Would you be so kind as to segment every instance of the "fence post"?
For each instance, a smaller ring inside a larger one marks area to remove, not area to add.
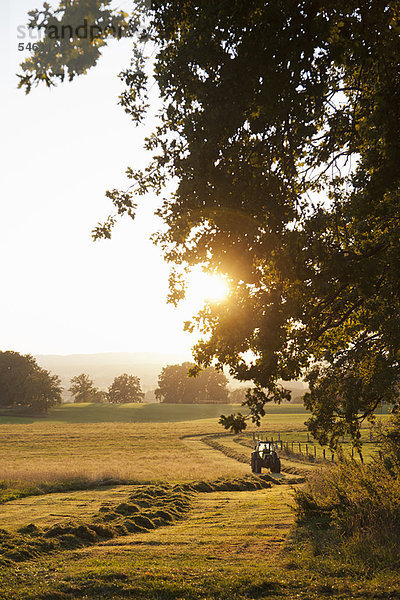
[[[278,434],[278,441],[280,441],[280,431]]]
[[[308,456],[308,446],[306,443],[306,456]]]
[[[362,464],[364,463],[363,457],[361,452],[358,454],[360,455],[360,459]]]
[[[307,442],[311,441],[310,440],[309,437],[309,433],[307,433]]]
[[[332,453],[332,456],[331,461],[334,462],[334,453]]]
[[[301,455],[301,444],[299,441],[299,452]]]
[[[352,447],[352,450],[351,455],[353,459],[354,457],[354,447]]]
[[[282,451],[283,447],[283,443],[281,439],[280,441],[280,448]]]
[[[314,456],[316,460],[317,454],[317,448],[315,444],[314,447]]]
[[[324,447],[323,450],[323,458],[326,459],[326,451]]]
[[[293,454],[293,452],[294,443],[292,440],[291,444],[291,448]]]
[[[379,457],[381,461],[382,459],[382,452],[383,451],[379,450]]]

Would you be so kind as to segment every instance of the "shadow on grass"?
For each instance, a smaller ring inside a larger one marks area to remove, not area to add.
[[[203,404],[194,405],[186,404],[126,404],[122,405],[104,404],[64,404],[53,409],[46,415],[36,417],[27,415],[17,416],[12,411],[0,413],[0,424],[30,424],[42,421],[79,424],[90,423],[119,422],[124,423],[167,423],[219,418],[222,413],[232,413],[239,407],[235,405]]]
[[[95,578],[75,579],[70,583],[66,582],[62,584],[60,590],[51,593],[47,592],[39,597],[38,600],[71,600],[77,598],[99,599],[114,598],[134,598],[140,600],[175,600],[184,598],[186,600],[199,600],[199,598],[216,598],[220,599],[247,598],[257,599],[262,598],[276,597],[283,588],[282,584],[272,581],[265,581],[250,586],[240,580],[240,575],[236,578],[225,578],[222,573],[217,576],[205,576],[199,581],[199,573],[195,573],[193,579],[187,578],[181,578],[174,580],[173,575],[160,574],[151,576],[132,574],[131,577],[122,573],[111,573],[101,575],[97,574]]]

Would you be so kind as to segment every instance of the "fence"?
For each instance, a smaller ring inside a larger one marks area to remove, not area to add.
[[[303,457],[313,462],[320,461],[336,462],[338,459],[338,455],[326,448],[318,446],[310,440],[308,433],[307,436],[307,442],[294,441],[290,441],[280,439],[280,434],[278,434],[278,438],[277,440],[272,437],[265,437],[265,441],[272,443],[275,448],[288,455],[299,456]],[[364,457],[361,451],[356,450],[351,446],[351,459],[359,458],[362,464],[364,462]],[[381,450],[377,450],[376,452],[382,460],[382,454]],[[255,433],[253,433],[253,442],[256,438]],[[370,440],[372,444],[372,437]]]

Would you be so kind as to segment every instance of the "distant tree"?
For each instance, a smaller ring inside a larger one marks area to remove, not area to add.
[[[9,408],[26,408],[36,412],[47,412],[49,408],[61,403],[61,393],[62,391],[60,379],[57,375],[51,375],[49,371],[45,370],[38,366],[34,358],[29,355],[22,355],[16,352],[7,351],[5,352],[0,352],[0,407]]]
[[[92,397],[91,402],[99,404],[106,403],[108,400],[107,392],[104,391],[99,389],[96,389],[96,390]]]
[[[204,386],[204,392],[201,388],[197,397],[199,402],[210,403],[218,403],[216,404],[227,403],[229,400],[229,392],[227,388],[228,380],[222,372],[217,371],[211,367],[207,367],[204,371],[200,371],[196,378],[198,379],[200,386]]]
[[[224,374],[209,367],[193,376],[195,367],[193,363],[186,362],[180,365],[169,365],[163,368],[158,380],[159,386],[155,393],[157,399],[164,403],[194,404],[199,403],[225,403],[229,401],[228,389],[227,388],[228,381]]]
[[[293,390],[291,394],[291,400],[292,404],[297,404],[304,405],[304,399],[305,395],[307,392],[307,390],[301,391],[297,390]]]
[[[27,382],[27,386],[24,405],[28,408],[35,412],[43,412],[47,413],[49,408],[50,408],[61,403],[61,379],[56,375],[51,375],[49,371],[39,368],[29,375]]]
[[[28,378],[34,371],[37,365],[33,357],[29,355],[24,356],[16,352],[8,351],[6,352],[0,352],[0,406],[9,408],[17,406],[25,396],[26,390],[26,383]]]
[[[81,374],[71,378],[71,386],[69,390],[74,397],[74,403],[89,402],[98,402],[99,395],[99,390],[95,387],[93,382],[87,374]]]
[[[169,365],[163,368],[158,379],[158,387],[155,391],[156,398],[163,403],[189,403],[193,402],[193,395],[188,394],[189,387],[188,372],[189,368],[193,366],[191,363],[184,363],[181,365]]]
[[[140,380],[138,377],[125,373],[115,378],[108,390],[107,395],[108,401],[113,404],[134,403],[139,403],[143,401],[144,393],[142,392]]]
[[[248,388],[242,387],[238,388],[237,388],[230,392],[229,399],[232,404],[242,404],[246,399],[246,392]]]

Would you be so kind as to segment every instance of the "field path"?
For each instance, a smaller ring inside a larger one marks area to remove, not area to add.
[[[137,561],[146,563],[150,572],[152,568],[156,568],[163,559],[169,561],[179,560],[188,565],[209,560],[211,566],[222,566],[228,561],[231,566],[244,562],[258,560],[261,552],[276,553],[281,547],[293,523],[293,515],[290,508],[292,492],[290,486],[280,485],[257,491],[199,493],[195,501],[187,519],[169,527],[163,527],[145,534],[137,534],[105,542],[93,547],[79,551],[80,555],[106,559],[107,555],[114,556],[116,552],[133,556]]]

